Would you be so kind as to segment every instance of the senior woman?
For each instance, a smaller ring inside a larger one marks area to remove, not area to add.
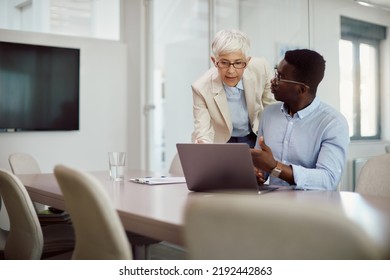
[[[258,126],[264,107],[275,102],[270,87],[273,73],[267,61],[263,58],[249,57],[250,41],[246,34],[238,30],[221,30],[216,35],[212,43],[213,56],[210,58],[214,66],[207,71],[196,81],[192,84],[193,100],[194,130],[192,134],[192,140],[196,143],[247,143],[251,148],[255,147]]]

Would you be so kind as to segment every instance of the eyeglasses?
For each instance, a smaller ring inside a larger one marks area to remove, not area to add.
[[[307,85],[303,83],[291,80],[283,79],[281,78],[279,73],[276,67],[274,68],[275,74],[274,78],[276,82],[276,86],[277,84],[278,86],[279,82],[283,82],[296,84],[304,86],[309,89],[310,87]]]
[[[216,66],[223,69],[230,68],[230,67],[232,64],[235,69],[242,69],[246,67],[247,63],[242,61],[237,61],[232,63],[228,61],[224,60],[219,60],[221,61],[216,62]]]

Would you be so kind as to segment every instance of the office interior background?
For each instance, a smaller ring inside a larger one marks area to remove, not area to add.
[[[378,0],[379,4],[374,7],[363,6],[352,0],[39,0],[0,0],[0,41],[75,48],[80,49],[80,130],[63,132],[0,132],[0,167],[9,170],[8,155],[15,152],[26,152],[32,154],[39,162],[43,172],[52,172],[55,164],[62,163],[85,170],[108,170],[108,151],[127,151],[127,167],[135,169],[146,169],[166,173],[176,152],[176,142],[190,142],[193,128],[191,83],[210,67],[210,43],[215,33],[220,29],[235,28],[246,32],[252,40],[251,55],[266,57],[272,66],[279,62],[285,50],[293,48],[311,48],[322,54],[327,62],[325,77],[319,87],[318,94],[320,99],[343,112],[349,121],[351,140],[345,172],[339,190],[352,191],[360,163],[371,156],[386,153],[384,148],[390,141],[390,45],[388,32],[390,25],[390,1]],[[356,69],[361,69],[358,79],[353,78]]]

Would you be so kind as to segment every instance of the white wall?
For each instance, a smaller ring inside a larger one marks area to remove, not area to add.
[[[268,60],[272,67],[279,63],[284,53],[279,53],[286,48],[309,48],[309,38],[308,13],[307,0],[298,0],[294,1],[286,0],[279,0],[277,1],[243,1],[241,6],[242,12],[242,16],[239,28],[246,32],[249,36],[251,40],[251,56],[257,56],[264,57]]]
[[[146,66],[147,62],[145,56],[147,50],[146,43],[146,36],[150,34],[145,34],[145,8],[143,0],[128,1],[124,0],[121,3],[121,35],[122,41],[127,45],[127,58],[126,62],[128,66],[126,74],[128,96],[127,111],[128,112],[127,133],[128,166],[132,168],[146,169],[146,129],[146,121],[143,108],[146,102],[146,90],[145,86]]]
[[[127,52],[126,45],[118,42],[91,39],[67,37],[26,32],[0,30],[0,37],[2,41],[8,41],[64,47],[80,48],[80,130],[67,132],[28,132],[0,133],[0,168],[10,169],[7,161],[9,154],[16,152],[26,152],[32,154],[39,162],[43,172],[52,172],[54,165],[60,163],[68,164],[74,167],[86,170],[98,170],[107,169],[107,151],[120,150],[127,151],[128,140],[127,135],[128,122],[127,97]]]

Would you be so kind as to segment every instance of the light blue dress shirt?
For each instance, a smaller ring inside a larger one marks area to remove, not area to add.
[[[234,87],[230,87],[225,84],[223,84],[225,90],[230,111],[230,114],[233,128],[232,133],[232,137],[242,137],[248,135],[250,132],[249,117],[247,109],[242,80],[240,80],[238,84]]]
[[[322,102],[316,97],[309,106],[298,112],[291,117],[288,112],[283,103],[277,103],[267,106],[264,111],[259,126],[259,136],[263,135],[265,144],[271,148],[274,158],[284,164],[292,166],[296,188],[307,189],[336,190],[339,183],[345,166],[347,150],[349,142],[349,131],[347,122],[344,116],[338,111],[326,104]],[[288,183],[278,178],[270,177],[270,184],[281,185],[288,185]],[[259,148],[257,143],[256,148]]]

